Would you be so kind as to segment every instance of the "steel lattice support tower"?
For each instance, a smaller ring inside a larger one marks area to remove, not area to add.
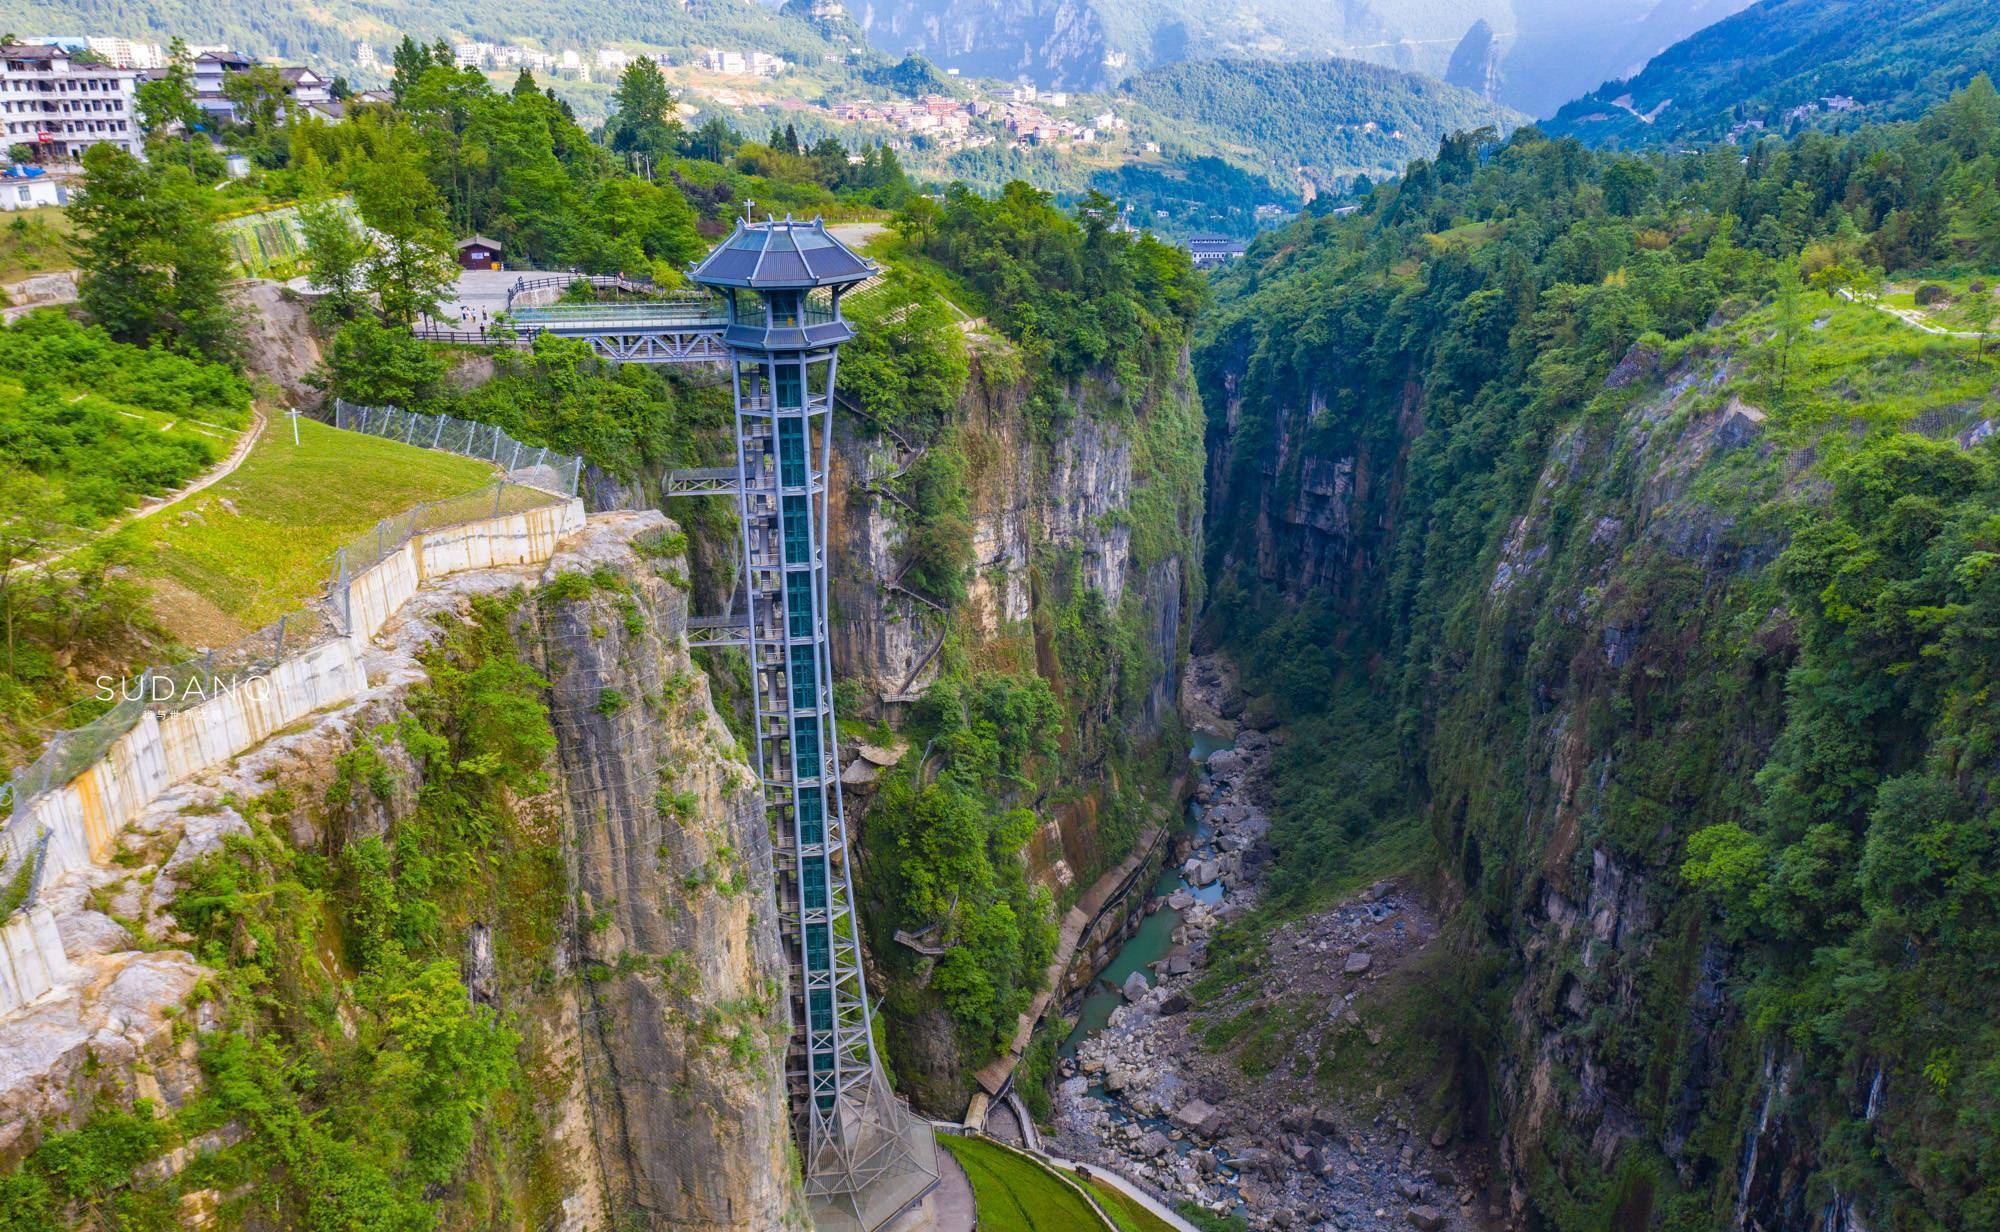
[[[827,492],[838,347],[854,335],[840,311],[840,294],[877,270],[830,235],[820,221],[740,222],[733,234],[692,272],[695,281],[723,293],[730,311],[723,334],[735,400],[736,467],[698,473],[675,492],[733,495],[739,505],[747,625],[730,622],[703,642],[743,644],[750,656],[756,728],[756,767],[775,838],[778,911],[791,962],[793,1034],[787,1058],[787,1077],[808,1197],[818,1228],[872,1231],[936,1184],[935,1144],[928,1125],[912,1117],[887,1086],[874,1050],[859,927],[851,886],[827,629]]]

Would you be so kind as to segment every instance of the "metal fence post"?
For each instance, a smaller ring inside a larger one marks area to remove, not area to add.
[[[441,437],[446,418],[443,414],[436,416],[437,424],[432,443],[432,448],[436,448]]]
[[[521,447],[521,443],[517,440],[514,445],[514,449],[510,461],[508,469],[510,473],[517,468]]]

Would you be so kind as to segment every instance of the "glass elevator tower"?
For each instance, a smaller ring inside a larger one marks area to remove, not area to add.
[[[874,1232],[937,1183],[936,1147],[929,1124],[913,1117],[889,1089],[875,1055],[858,920],[852,898],[827,635],[827,482],[838,346],[855,335],[839,308],[842,294],[878,270],[831,235],[820,220],[739,221],[734,233],[693,270],[693,280],[720,293],[730,309],[724,335],[735,401],[736,465],[675,491],[732,495],[738,504],[747,598],[744,624],[729,623],[726,641],[744,646],[750,657],[757,741],[754,757],[774,838],[777,909],[791,964],[791,1039],[785,1068],[808,1198],[819,1232]]]

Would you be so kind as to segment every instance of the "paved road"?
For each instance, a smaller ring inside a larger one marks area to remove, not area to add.
[[[442,303],[438,319],[439,323],[448,327],[469,327],[481,323],[483,317],[486,323],[505,310],[508,291],[519,278],[543,276],[553,271],[509,270],[484,270],[464,271],[460,274],[453,298]]]
[[[933,1194],[936,1232],[972,1232],[976,1225],[975,1205],[969,1181],[955,1157],[940,1145],[937,1151],[940,1167],[940,1184]]]

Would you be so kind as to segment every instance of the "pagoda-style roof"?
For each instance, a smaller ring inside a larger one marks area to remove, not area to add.
[[[743,287],[761,291],[847,285],[864,280],[878,271],[875,263],[859,255],[828,232],[822,219],[800,221],[789,218],[758,221],[739,220],[733,233],[692,270],[691,278],[699,284],[721,287]]]

